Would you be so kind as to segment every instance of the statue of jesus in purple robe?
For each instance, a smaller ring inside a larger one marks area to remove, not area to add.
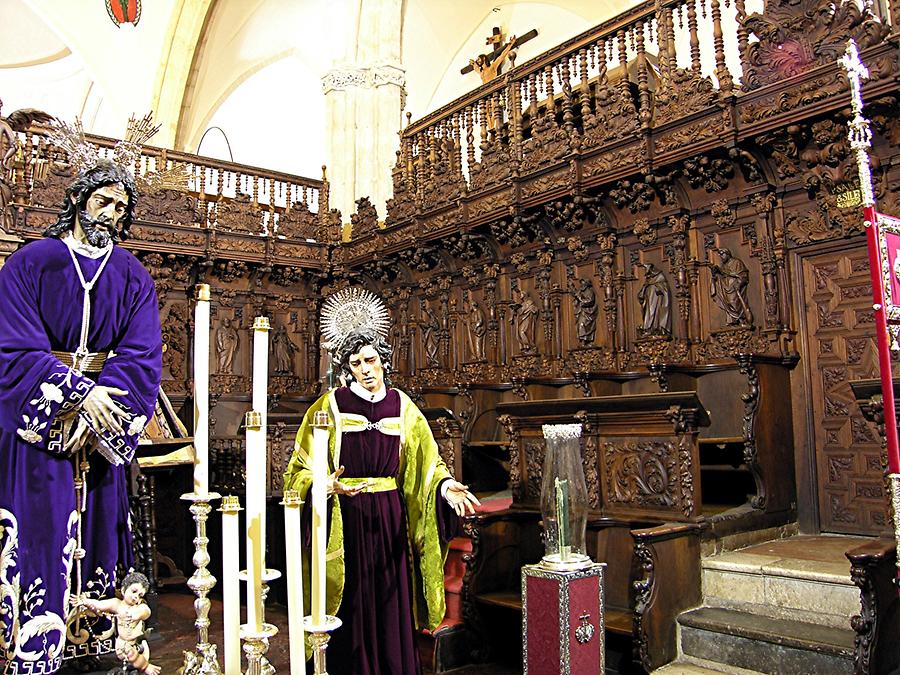
[[[104,162],[79,174],[69,189],[57,222],[45,232],[45,239],[29,243],[10,256],[0,271],[0,669],[5,673],[53,673],[67,660],[114,651],[116,633],[110,620],[88,611],[78,598],[97,601],[114,596],[118,578],[133,565],[132,538],[128,518],[125,465],[132,460],[140,434],[154,410],[161,377],[161,338],[156,292],[151,276],[133,255],[115,243],[126,236],[134,213],[135,188],[132,174],[116,164]]]

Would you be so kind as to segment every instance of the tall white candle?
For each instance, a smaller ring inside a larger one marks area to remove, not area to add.
[[[197,284],[195,291],[194,352],[193,357],[194,374],[193,378],[194,394],[194,440],[195,458],[193,480],[193,490],[196,495],[207,495],[209,487],[209,431],[208,427],[209,411],[209,350],[210,328],[210,288],[208,284]]]
[[[224,496],[222,502],[222,546],[223,598],[224,650],[225,675],[241,675],[240,607],[239,566],[239,515],[240,508],[238,496]]]
[[[261,428],[261,415],[256,410],[247,412],[245,418],[246,440],[246,533],[247,582],[247,623],[257,633],[261,631],[263,618],[262,603],[263,542],[263,516],[265,509],[265,463],[264,458],[266,449],[264,432]]]
[[[252,410],[257,411],[261,417],[261,424],[262,452],[256,456],[256,461],[261,464],[262,474],[263,507],[260,513],[260,543],[262,554],[262,570],[265,571],[266,540],[266,514],[265,505],[267,462],[268,458],[266,448],[267,419],[268,353],[269,344],[268,335],[270,328],[269,318],[260,316],[255,318],[253,328],[253,360],[252,383]]]
[[[312,493],[313,502],[312,525],[312,586],[311,611],[313,623],[320,626],[325,623],[326,607],[326,593],[327,497],[329,420],[327,412],[319,411],[314,414],[312,469],[313,476]]]
[[[300,541],[301,520],[300,515],[302,502],[298,490],[285,490],[284,495],[284,513],[286,561],[288,621],[290,667],[291,675],[305,675],[305,658],[303,620],[304,615],[303,602],[302,555]]]

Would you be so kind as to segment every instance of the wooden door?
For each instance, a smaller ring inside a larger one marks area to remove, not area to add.
[[[875,341],[870,277],[865,241],[858,240],[842,249],[800,258],[801,263],[806,332],[803,358],[809,359],[810,385],[809,389],[812,406],[812,428],[810,436],[815,454],[820,527],[823,532],[877,534],[884,531],[887,525],[887,505],[884,490],[881,446],[875,430],[862,416],[849,385],[852,380],[877,377],[877,351]]]

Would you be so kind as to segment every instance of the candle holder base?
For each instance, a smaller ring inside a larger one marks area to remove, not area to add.
[[[594,563],[589,556],[582,554],[569,554],[566,560],[562,560],[558,554],[553,554],[549,555],[545,555],[539,563],[542,568],[549,570],[561,572],[572,572],[585,569],[590,568]]]
[[[326,656],[327,644],[330,638],[330,633],[340,627],[343,623],[336,616],[326,615],[325,622],[321,624],[315,623],[312,616],[305,616],[303,620],[303,627],[308,637],[312,653],[314,669],[315,675],[328,675],[326,665]]]
[[[201,644],[197,644],[195,651],[183,651],[183,664],[180,672],[184,675],[218,675],[222,673],[217,658],[217,645],[210,643],[205,643]]]
[[[251,626],[247,624],[242,625],[240,635],[243,645],[243,650],[247,659],[247,666],[246,675],[275,675],[275,669],[265,657],[269,647],[269,639],[275,636],[278,632],[277,627],[271,624],[263,623],[261,628],[258,632]]]

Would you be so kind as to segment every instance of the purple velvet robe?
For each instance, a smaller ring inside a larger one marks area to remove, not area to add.
[[[83,374],[64,365],[50,350],[74,352],[79,344],[84,293],[66,245],[56,238],[30,243],[12,255],[0,271],[0,663],[6,673],[53,673],[65,659],[113,651],[114,633],[110,620],[72,613],[68,599],[79,583],[75,558],[77,531],[74,461],[64,450],[66,430],[84,397],[97,383],[126,390],[128,395],[114,398],[128,411],[123,434],[99,433],[92,428],[92,440],[104,449],[90,454],[86,497],[80,532],[85,555],[81,563],[80,591],[94,598],[112,597],[116,590],[117,570],[128,570],[133,559],[124,463],[131,461],[140,432],[153,411],[161,378],[161,338],[154,280],[130,252],[116,246],[91,294],[92,308],[87,348],[93,352],[114,351],[99,373]],[[86,280],[92,278],[102,260],[76,255]]]
[[[328,671],[337,675],[411,675],[421,672],[416,643],[413,615],[409,547],[403,496],[399,490],[365,493],[351,497],[339,495],[342,516],[345,559],[345,581],[342,601],[337,615],[344,624],[333,633],[327,651]],[[346,468],[342,477],[397,477],[400,467],[400,438],[372,429],[343,434],[340,462]],[[400,415],[401,403],[397,390],[389,389],[385,398],[377,403],[367,402],[347,388],[339,388],[335,394],[340,412],[362,415],[372,422]],[[452,535],[457,524],[456,516],[445,500],[439,498],[437,502],[439,530],[444,541]]]

